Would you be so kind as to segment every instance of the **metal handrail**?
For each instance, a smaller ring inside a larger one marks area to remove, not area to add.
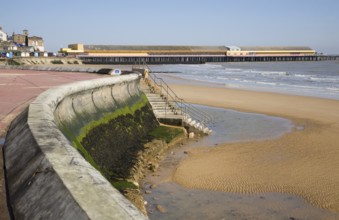
[[[154,89],[158,89],[160,94],[165,100],[169,106],[171,106],[171,102],[174,102],[176,106],[180,111],[180,115],[182,115],[183,119],[188,119],[189,116],[192,120],[198,121],[196,122],[200,123],[204,128],[208,122],[212,121],[212,116],[206,113],[195,107],[191,104],[180,98],[177,95],[168,85],[163,79],[150,72],[149,77],[153,83],[157,88],[152,88]],[[148,67],[146,68],[150,70],[151,70],[149,66],[148,65],[144,63],[144,66]],[[167,109],[165,109],[165,114],[167,114]]]

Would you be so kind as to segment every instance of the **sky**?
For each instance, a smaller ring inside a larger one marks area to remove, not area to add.
[[[29,30],[29,34],[44,38],[46,51],[56,52],[61,48],[73,43],[121,45],[215,45],[238,46],[308,46],[320,52],[328,54],[339,54],[339,0],[185,0],[72,0],[16,0],[15,4],[11,1],[2,1],[0,5],[0,25],[7,34],[20,33],[25,29]]]

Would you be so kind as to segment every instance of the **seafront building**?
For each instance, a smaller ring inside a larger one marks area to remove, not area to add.
[[[26,57],[33,56],[37,57],[42,56],[47,56],[47,53],[45,52],[44,41],[42,37],[34,36],[29,36],[28,30],[23,30],[23,34],[14,33],[10,36],[9,36],[3,31],[1,27],[0,28],[0,56],[2,57],[6,57],[10,58],[15,57]]]
[[[0,42],[7,41],[7,35],[2,29],[2,27],[0,27]]]
[[[96,64],[131,64],[140,62],[144,62],[152,64],[187,63],[223,62],[242,61],[276,61],[311,60],[315,59],[316,51],[308,47],[246,47],[224,46],[158,46],[146,45],[142,46],[118,45],[95,45],[71,44],[66,48],[61,48],[59,52],[65,54],[72,56],[76,56],[81,59],[83,63]]]

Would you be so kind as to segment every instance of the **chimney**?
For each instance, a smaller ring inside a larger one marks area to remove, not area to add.
[[[28,30],[23,30],[23,34],[25,35],[25,46],[28,46]]]

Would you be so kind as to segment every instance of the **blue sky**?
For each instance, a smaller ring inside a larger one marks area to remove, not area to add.
[[[151,0],[62,0],[56,1],[48,0],[17,0],[14,5],[12,1],[3,1],[0,5],[0,25],[9,35],[13,32],[21,33],[23,29],[28,29],[30,34],[44,37],[46,50],[55,51],[72,43],[96,44],[153,45],[225,45],[248,46],[310,46],[319,52],[339,54],[339,0],[216,0],[173,0],[169,1]]]

